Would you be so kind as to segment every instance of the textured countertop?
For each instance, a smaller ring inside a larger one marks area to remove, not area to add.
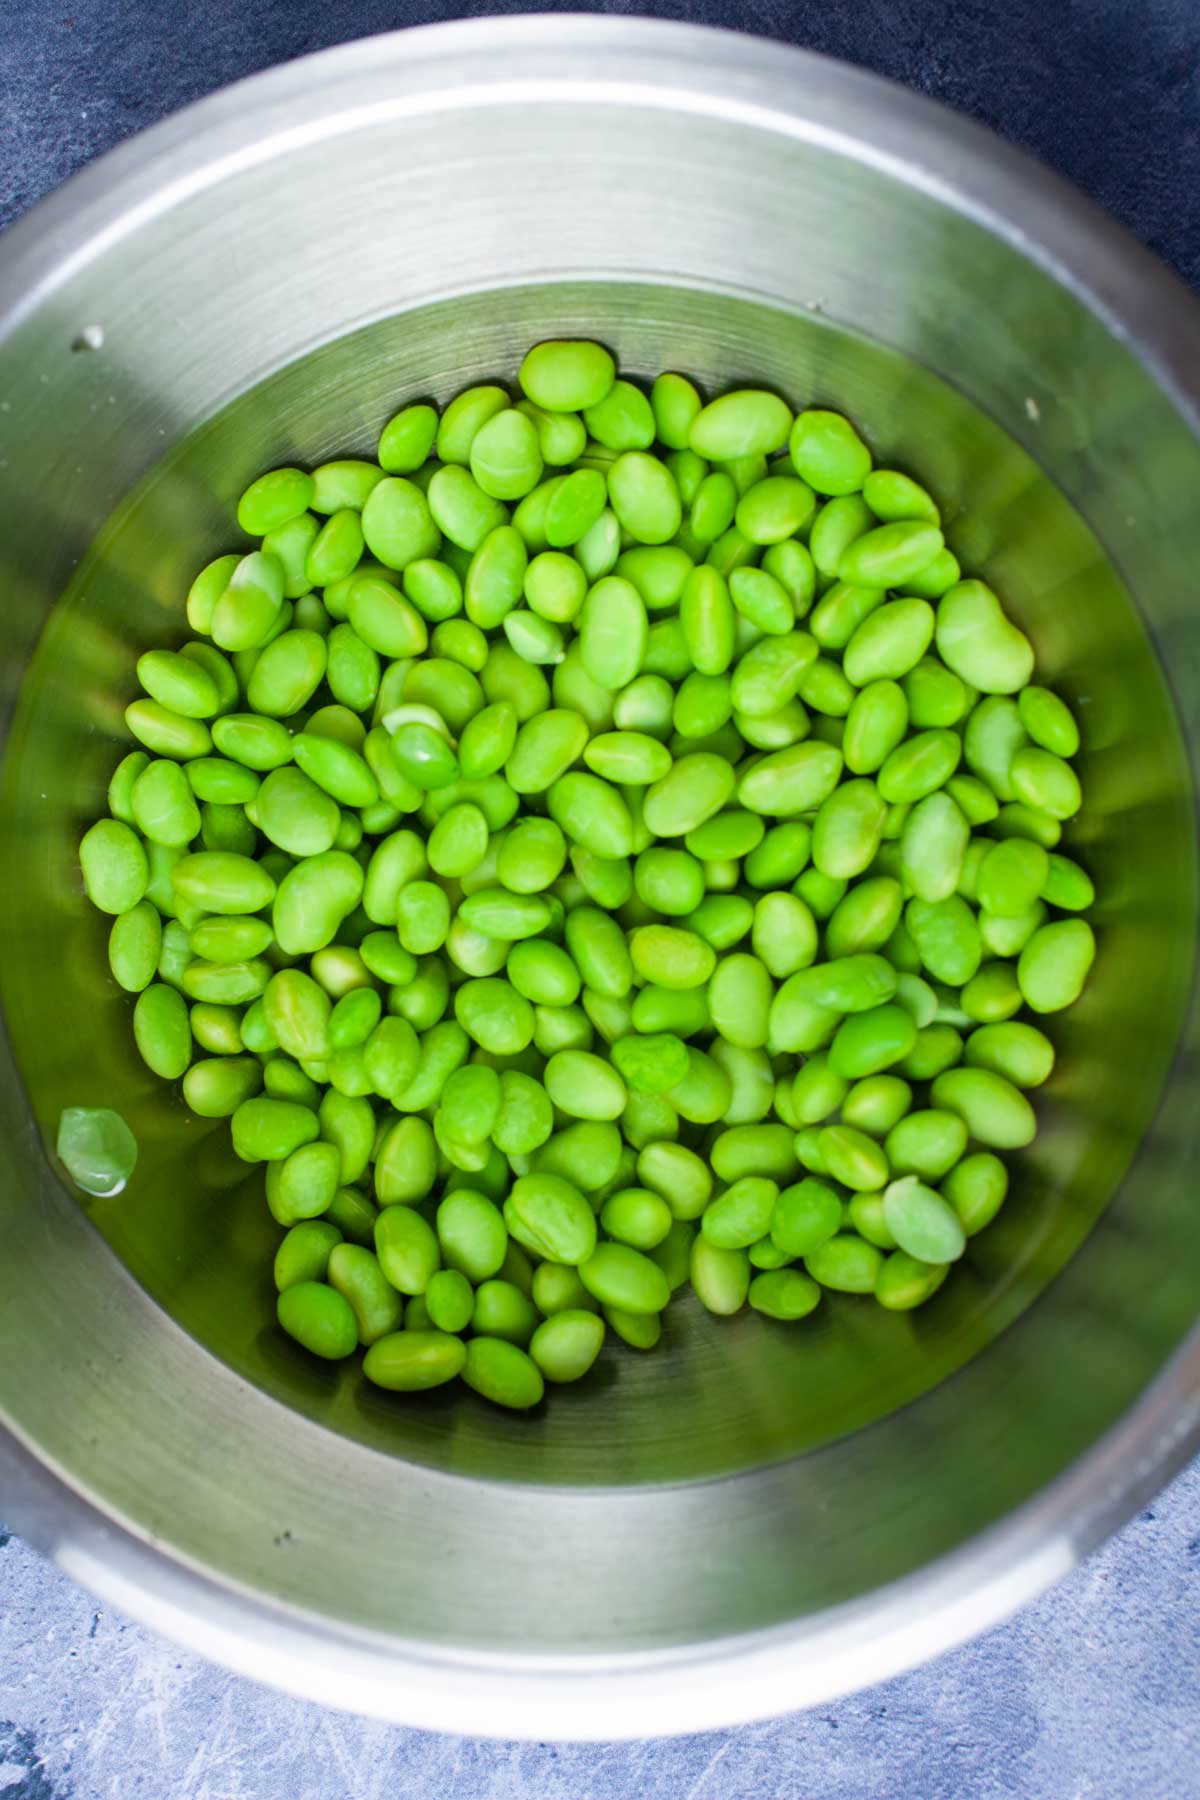
[[[511,1745],[445,1738],[356,1720],[280,1696],[213,1668],[106,1611],[0,1528],[0,1800],[460,1800],[922,1800],[1200,1800],[1200,1464],[1081,1569],[1007,1626],[921,1670],[823,1710],[710,1736],[611,1747]],[[762,0],[747,6],[580,6],[576,11],[646,12],[744,28],[855,61],[969,113],[1044,157],[1092,194],[1195,285],[1200,285],[1200,8],[1186,0]],[[553,10],[544,6],[407,6],[396,0],[170,0],[9,0],[0,35],[0,225],[9,222],[94,155],[200,94],[273,63],[369,32],[479,12]]]

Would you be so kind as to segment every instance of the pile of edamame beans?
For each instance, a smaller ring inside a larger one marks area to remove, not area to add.
[[[800,1321],[833,1289],[900,1311],[926,1302],[1005,1200],[1008,1153],[1035,1137],[1034,1091],[1054,1069],[1052,1042],[1032,1019],[1072,1004],[1093,962],[1092,881],[1057,845],[1080,804],[1077,724],[1061,698],[1033,681],[1034,651],[988,585],[962,575],[929,492],[873,455],[846,417],[746,388],[705,401],[689,378],[665,373],[643,392],[599,344],[555,340],[528,351],[515,399],[502,385],[475,385],[444,408],[410,403],[386,424],[375,456],[265,473],[241,495],[237,523],[257,544],[204,567],[186,597],[190,641],[141,656],[127,754],[79,854],[88,895],[112,920],[109,956],[144,1060],[201,1118],[229,1118],[237,1155],[265,1167],[267,1204],[282,1233],[274,1268],[279,1324],[312,1354],[337,1360],[365,1348],[364,1374],[382,1388],[415,1392],[459,1378],[497,1405],[524,1409],[591,1368],[609,1332],[641,1351],[656,1345],[672,1294],[688,1285],[710,1313]]]

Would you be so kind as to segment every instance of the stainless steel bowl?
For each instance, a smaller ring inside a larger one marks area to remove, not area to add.
[[[1057,180],[960,119],[856,71],[747,39],[666,24],[551,18],[453,25],[362,43],[275,71],[180,115],[86,171],[8,236],[0,280],[0,540],[6,603],[0,985],[7,1027],[0,1081],[0,1395],[7,1518],[113,1603],[240,1669],[325,1701],[424,1725],[545,1737],[629,1735],[715,1725],[826,1699],[939,1651],[1019,1605],[1122,1519],[1196,1447],[1200,1389],[1200,1210],[1195,1203],[1195,826],[1191,768],[1200,730],[1194,587],[1200,560],[1197,308],[1155,261]],[[372,445],[398,398],[512,372],[530,340],[566,331],[598,334],[633,372],[680,365],[713,385],[751,378],[858,415],[885,459],[906,465],[946,500],[953,546],[1000,590],[1085,722],[1088,812],[1075,837],[1099,882],[1102,954],[1084,1003],[1054,1025],[1063,1058],[1010,1205],[930,1308],[898,1319],[847,1298],[798,1331],[682,1310],[664,1355],[615,1354],[584,1390],[557,1393],[541,1418],[509,1419],[467,1395],[403,1403],[304,1358],[269,1327],[269,1223],[254,1179],[140,1067],[74,867],[78,832],[100,807],[138,647],[177,636],[189,573],[230,542],[232,500],[253,471]],[[114,1103],[137,1129],[143,1160],[126,1195],[81,1206],[47,1154],[61,1106]]]

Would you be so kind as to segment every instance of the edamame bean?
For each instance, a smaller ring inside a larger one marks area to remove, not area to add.
[[[309,1352],[326,1360],[339,1360],[351,1354],[358,1344],[358,1328],[353,1310],[344,1296],[318,1280],[303,1280],[289,1286],[278,1296],[277,1315],[280,1326]]]
[[[805,1257],[835,1236],[842,1224],[843,1206],[835,1190],[823,1181],[807,1178],[783,1189],[778,1195],[770,1220],[770,1235],[777,1247],[791,1258]]]
[[[840,414],[822,409],[808,409],[798,414],[791,431],[789,445],[790,458],[799,475],[819,493],[829,495],[849,495],[858,493],[871,470],[872,455],[851,423]]]
[[[870,1191],[878,1189],[888,1180],[890,1151],[886,1154],[870,1135],[846,1125],[824,1127],[818,1140],[818,1148],[829,1174],[843,1186],[855,1191]]]
[[[804,1258],[804,1267],[811,1279],[823,1287],[846,1293],[873,1293],[884,1259],[880,1250],[857,1236],[837,1234],[808,1253]]]
[[[1018,983],[1027,1004],[1037,1013],[1058,1011],[1072,1004],[1079,997],[1095,956],[1095,940],[1090,926],[1083,919],[1068,919],[1041,926],[1032,933],[1020,952],[1017,969]]]
[[[1078,812],[1081,802],[1081,791],[1076,773],[1064,759],[1036,745],[1025,745],[1015,752],[1010,765],[1010,780],[1016,800],[1036,812],[1047,813],[1055,820],[1069,819]]]
[[[938,653],[950,669],[985,695],[1012,694],[1028,684],[1033,669],[1034,653],[1027,637],[1007,619],[995,593],[981,581],[967,580],[950,589],[938,602],[936,636]]]
[[[912,1256],[902,1250],[897,1250],[883,1262],[876,1279],[874,1294],[879,1304],[889,1311],[905,1311],[925,1303],[941,1286],[950,1270],[948,1264],[932,1264]]]
[[[956,1113],[930,1109],[914,1112],[898,1122],[888,1134],[885,1144],[888,1159],[897,1174],[914,1174],[929,1182],[938,1182],[959,1160],[966,1149],[967,1135],[965,1123]]]
[[[791,411],[777,396],[763,390],[743,389],[728,393],[711,402],[697,413],[690,427],[688,445],[695,453],[711,461],[725,462],[737,457],[772,454],[787,443],[793,422]]]
[[[136,906],[146,892],[150,877],[149,863],[142,843],[130,825],[116,819],[100,820],[86,832],[79,846],[79,857],[85,890],[90,900],[101,911],[114,915],[126,913]]]
[[[465,1346],[465,1362],[461,1370],[463,1380],[485,1399],[514,1410],[527,1410],[540,1402],[544,1394],[543,1375],[537,1364],[517,1345],[496,1337],[476,1336]]]
[[[842,1122],[875,1136],[885,1136],[905,1115],[912,1103],[912,1091],[907,1082],[897,1076],[881,1074],[859,1080],[849,1090],[841,1106]]]
[[[151,901],[142,898],[136,905],[115,917],[109,936],[108,944],[109,964],[115,979],[127,992],[140,993],[149,986],[157,970],[162,947],[163,930],[161,916]]]
[[[672,1227],[673,1217],[667,1202],[659,1195],[645,1188],[628,1187],[617,1190],[606,1199],[600,1212],[600,1227],[614,1240],[642,1251],[651,1251],[665,1240]]]
[[[319,1135],[318,1117],[306,1106],[258,1095],[242,1102],[232,1116],[232,1135],[234,1151],[246,1162],[281,1161]]]
[[[820,1289],[816,1282],[798,1270],[783,1269],[758,1274],[749,1282],[748,1299],[750,1307],[770,1318],[785,1321],[796,1321],[809,1315],[820,1302]]]
[[[914,1175],[905,1175],[889,1184],[883,1195],[883,1217],[898,1246],[908,1254],[925,1263],[941,1264],[958,1260],[965,1247],[965,1234],[958,1215],[939,1193]]]
[[[972,1138],[990,1149],[1018,1149],[1031,1142],[1036,1130],[1036,1121],[1033,1110],[1025,1096],[1003,1076],[983,1068],[959,1068],[946,1071],[934,1080],[931,1092],[934,1106],[959,1114],[963,1119]]]

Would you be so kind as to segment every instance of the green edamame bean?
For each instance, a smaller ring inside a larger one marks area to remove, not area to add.
[[[912,899],[905,910],[905,923],[924,966],[934,978],[954,987],[964,986],[974,976],[982,959],[983,946],[979,926],[968,904],[957,893],[939,900]]]
[[[404,407],[389,420],[381,435],[378,451],[379,464],[389,474],[410,474],[420,469],[431,455],[438,430],[438,415],[435,407],[421,403]]]
[[[878,1273],[874,1291],[879,1304],[889,1311],[909,1310],[924,1303],[940,1288],[948,1272],[948,1264],[930,1264],[910,1255],[905,1251],[897,1250],[887,1257]]]
[[[645,1188],[628,1187],[617,1190],[606,1199],[600,1212],[600,1225],[611,1239],[642,1251],[651,1251],[665,1240],[673,1225],[673,1217],[667,1202],[659,1195]]]
[[[268,1161],[266,1192],[269,1207],[278,1224],[288,1227],[302,1220],[318,1217],[326,1212],[337,1190],[340,1159],[336,1146],[324,1141],[301,1143],[282,1157]],[[294,1103],[272,1100],[270,1104],[287,1106]]]
[[[469,1349],[459,1337],[438,1330],[410,1328],[378,1339],[368,1349],[363,1361],[363,1373],[377,1386],[396,1392],[420,1392],[444,1385],[464,1372]]]
[[[835,1236],[841,1227],[844,1209],[836,1191],[826,1183],[810,1177],[783,1189],[777,1197],[770,1221],[770,1236],[777,1247],[791,1258],[805,1257]]]
[[[613,859],[628,856],[634,848],[634,825],[628,806],[616,788],[592,774],[572,772],[557,777],[548,789],[547,800],[549,813],[570,840],[599,857]]]
[[[475,1303],[474,1291],[464,1275],[454,1269],[441,1269],[432,1276],[424,1296],[431,1323],[441,1332],[460,1333],[466,1330],[471,1321]]]
[[[596,1243],[595,1217],[583,1195],[569,1182],[555,1175],[543,1173],[519,1178],[505,1203],[504,1218],[508,1230],[518,1241],[537,1254],[556,1262],[576,1266],[582,1264],[593,1253]]]
[[[916,1175],[931,1183],[939,1181],[961,1158],[966,1148],[967,1133],[965,1124],[959,1114],[933,1109],[912,1112],[896,1124],[886,1137],[885,1148],[889,1162],[898,1175]]]
[[[895,1250],[896,1241],[884,1218],[882,1192],[860,1192],[852,1195],[846,1209],[847,1223],[867,1242],[882,1250]]]
[[[813,824],[812,857],[818,871],[837,879],[849,879],[861,874],[872,862],[878,849],[886,810],[885,805],[874,783],[860,779],[841,783],[822,803]]]
[[[247,1003],[261,996],[271,977],[271,965],[261,958],[247,961],[208,962],[201,960],[192,961],[182,972],[179,985],[190,998],[211,1003],[235,1005]]]
[[[877,525],[872,514],[872,527],[855,538],[842,552],[835,569],[839,579],[861,586],[889,588],[901,587],[912,577],[918,575],[944,547],[944,539],[938,526],[922,521],[908,521]]]
[[[364,872],[360,863],[344,852],[333,850],[307,857],[284,876],[275,895],[272,920],[276,941],[286,955],[310,954],[332,942],[344,919],[355,909],[363,895]],[[255,909],[239,906],[238,911]]]
[[[734,458],[772,454],[787,444],[793,421],[791,410],[778,396],[762,390],[744,389],[728,393],[711,402],[697,413],[689,429],[688,448],[710,461],[727,462]]]
[[[328,1360],[339,1360],[351,1354],[358,1344],[358,1328],[354,1313],[347,1300],[332,1288],[317,1280],[303,1280],[289,1286],[278,1296],[277,1315],[280,1326],[309,1352]]]
[[[901,1074],[912,1081],[931,1080],[960,1061],[964,1044],[961,1035],[949,1024],[934,1023],[918,1030],[913,1050],[897,1065]]]
[[[722,470],[714,470],[701,476],[693,494],[681,496],[690,508],[688,522],[691,533],[697,544],[706,546],[715,543],[733,524],[739,496],[736,486],[729,474]]]
[[[620,1243],[601,1243],[579,1266],[580,1277],[586,1289],[604,1305],[635,1313],[660,1313],[669,1301],[670,1291],[662,1269],[642,1252]]]
[[[1062,758],[1070,758],[1076,754],[1080,746],[1079,729],[1067,705],[1061,698],[1045,687],[1032,685],[1024,688],[1018,696],[1017,704],[1025,731],[1035,744]]]
[[[998,843],[988,850],[980,866],[976,889],[979,903],[986,911],[1007,917],[1014,917],[1027,911],[1037,901],[1045,884],[1049,870],[1049,857],[1043,847],[1027,839],[1013,838]]]
[[[250,536],[259,536],[276,529],[307,509],[311,503],[314,485],[312,477],[298,468],[284,467],[260,476],[247,487],[238,502],[237,518],[240,528]]]
[[[747,488],[739,500],[736,512],[736,528],[753,543],[766,546],[792,538],[809,524],[816,510],[816,496],[809,485],[791,475],[769,475]]]
[[[775,990],[768,971],[759,957],[735,952],[723,958],[714,968],[710,961],[711,976],[708,999],[712,1024],[726,1042],[740,1048],[759,1048],[767,1043],[771,1008]],[[673,981],[664,981],[660,972],[657,977],[661,985],[678,985]]]
[[[877,680],[864,685],[854,700],[847,716],[842,748],[847,768],[859,775],[874,773],[882,767],[903,741],[909,720],[908,707],[904,692],[893,680]]]
[[[188,623],[193,630],[207,634],[211,631],[213,613],[217,600],[224,592],[241,559],[237,554],[230,554],[219,557],[205,566],[194,580],[187,595],[186,608]]]
[[[549,412],[580,412],[599,405],[610,391],[615,380],[615,365],[609,352],[596,343],[574,340],[552,340],[537,345],[526,354],[518,376],[523,391],[534,404]]]
[[[849,681],[860,689],[868,684],[886,680],[897,681],[914,669],[924,656],[934,635],[935,616],[933,609],[926,601],[916,598],[905,598],[886,603],[872,610],[850,637],[844,653],[844,670]],[[882,530],[911,529],[891,525]]]
[[[829,583],[837,578],[841,559],[847,547],[875,525],[874,516],[859,494],[832,497],[818,512],[809,535],[809,548],[817,573]],[[851,585],[880,585],[875,583]]]
[[[871,1191],[881,1188],[890,1175],[889,1157],[870,1135],[844,1124],[824,1127],[818,1140],[818,1148],[829,1174],[842,1185],[854,1191]]]
[[[403,1303],[399,1295],[386,1279],[378,1259],[368,1248],[350,1243],[340,1243],[330,1252],[326,1278],[329,1285],[347,1300],[355,1316],[359,1343],[368,1347],[399,1329],[403,1318]]]
[[[160,914],[150,900],[142,899],[129,909],[115,917],[108,939],[109,964],[115,979],[127,992],[140,993],[150,985],[158,968],[162,948],[163,930]]]
[[[726,1249],[746,1249],[765,1235],[769,1228],[779,1194],[778,1184],[767,1176],[747,1175],[737,1179],[709,1204],[701,1219],[701,1231],[709,1244]]]
[[[959,1114],[963,1119],[971,1136],[986,1147],[994,1149],[1018,1149],[1032,1141],[1036,1128],[1035,1114],[1026,1097],[1003,1076],[983,1068],[956,1068],[944,1072],[935,1079],[931,1092],[934,1106]]]
[[[645,1187],[660,1194],[667,1202],[675,1220],[698,1220],[708,1203],[712,1190],[711,1170],[695,1152],[680,1144],[664,1141],[655,1141],[644,1146],[639,1153],[637,1165],[638,1180]]]
[[[958,1260],[965,1247],[965,1233],[956,1211],[936,1190],[928,1186],[915,1175],[905,1175],[889,1184],[883,1195],[883,1217],[899,1248],[924,1263],[943,1264]]]
[[[1019,954],[1017,978],[1026,1003],[1037,1013],[1058,1011],[1072,1004],[1080,995],[1095,956],[1095,940],[1090,926],[1083,919],[1068,919],[1041,926],[1032,933]]]
[[[343,1241],[341,1230],[324,1220],[309,1220],[289,1228],[276,1253],[273,1271],[276,1288],[280,1293],[303,1282],[322,1282],[325,1278],[331,1253]]]
[[[589,592],[583,604],[578,623],[580,651],[584,667],[593,680],[603,688],[615,691],[625,686],[638,674],[645,651],[648,626],[644,602],[632,582],[614,574],[601,579]]]
[[[1004,1201],[1008,1187],[1008,1172],[1003,1162],[996,1155],[985,1151],[966,1157],[952,1170],[943,1183],[944,1196],[955,1208],[967,1237],[975,1235],[994,1219]]]
[[[244,1047],[240,1027],[239,1013],[232,1007],[198,1003],[190,1009],[191,1030],[197,1045],[217,1056],[238,1055]]]
[[[1013,801],[1000,806],[992,827],[993,835],[998,838],[1018,836],[1028,838],[1051,850],[1060,842],[1062,834],[1062,825],[1047,812]]]
[[[259,551],[240,558],[230,573],[225,587],[215,599],[207,628],[218,648],[228,652],[242,652],[260,647],[269,641],[276,627],[290,609],[284,602],[284,565],[272,554]]]
[[[592,440],[615,453],[633,449],[648,449],[655,442],[656,428],[651,403],[641,390],[628,381],[616,379],[602,401],[584,410],[584,422]]]
[[[145,849],[137,834],[128,824],[116,819],[98,821],[85,833],[78,850],[85,891],[98,910],[114,915],[126,913],[136,907],[146,892],[150,879],[150,868]]]
[[[318,1117],[308,1108],[294,1102],[280,1101],[265,1095],[246,1099],[232,1115],[232,1134],[235,1153],[246,1162],[281,1161],[319,1135]]]
[[[1087,872],[1070,859],[1060,855],[1050,854],[1040,897],[1048,903],[1063,910],[1082,911],[1091,907],[1095,898],[1095,888]]]
[[[986,1069],[1003,1076],[1018,1088],[1038,1087],[1048,1079],[1054,1068],[1055,1052],[1051,1041],[1034,1026],[1019,1021],[1004,1021],[983,1026],[972,1033],[966,1043],[964,1059],[968,1066]]]
[[[1036,745],[1025,745],[1016,750],[1010,765],[1009,777],[1016,800],[1036,812],[1045,813],[1055,820],[1069,819],[1078,812],[1081,802],[1081,792],[1078,778],[1066,760]]]
[[[187,928],[176,918],[169,918],[162,928],[162,949],[158,955],[158,977],[180,992],[184,992],[184,972],[193,962],[193,949]]]
[[[1005,1021],[1018,1011],[1024,1002],[1017,979],[1016,972],[1010,963],[997,961],[982,966],[978,972],[962,990],[961,1005],[966,1016],[983,1024],[990,1024]]]
[[[665,463],[643,451],[630,449],[618,457],[609,471],[607,486],[609,503],[621,527],[647,545],[666,544],[679,531],[682,515],[682,505],[673,475]]]
[[[465,1363],[461,1371],[463,1381],[490,1402],[516,1410],[527,1410],[540,1402],[544,1394],[542,1371],[527,1353],[517,1345],[498,1337],[476,1336],[465,1347]]]
[[[144,750],[131,751],[121,759],[111,778],[107,792],[108,807],[113,819],[127,825],[133,825],[132,792],[138,778],[148,765],[150,758]]]
[[[850,1080],[857,1080],[883,1071],[903,1061],[914,1048],[917,1038],[917,1028],[910,1014],[899,1004],[885,1004],[846,1018],[836,1031],[828,1052],[830,1067]]]
[[[413,1206],[405,1204],[386,1204],[378,1217],[375,1227],[375,1252],[384,1275],[394,1290],[406,1296],[424,1294],[430,1280],[442,1263],[437,1237],[425,1219]]]
[[[818,1054],[807,1058],[802,1068],[796,1073],[791,1090],[791,1105],[796,1127],[823,1122],[838,1109],[849,1090],[849,1082],[831,1070],[824,1055]]]
[[[153,982],[139,993],[133,1016],[133,1028],[138,1051],[150,1069],[164,1079],[175,1080],[181,1077],[191,1061],[191,1032],[187,1004],[175,988],[162,982]]]
[[[702,401],[694,384],[685,376],[674,373],[664,373],[656,378],[651,389],[650,401],[655,435],[670,450],[686,452],[691,427],[702,409]]]
[[[936,636],[938,653],[950,669],[985,695],[1013,694],[1028,683],[1033,670],[1034,654],[1028,639],[1006,616],[996,594],[981,581],[967,579],[949,590],[938,602]]]
[[[867,475],[862,486],[862,496],[877,518],[884,522],[904,520],[924,520],[940,524],[940,515],[936,504],[926,490],[900,471],[876,469]]]
[[[689,1273],[694,1292],[707,1311],[719,1316],[732,1316],[745,1304],[750,1284],[750,1263],[744,1248],[726,1247],[712,1242],[702,1231],[692,1242]]]
[[[771,1318],[786,1321],[796,1321],[809,1315],[820,1302],[820,1288],[811,1278],[794,1269],[782,1269],[756,1274],[750,1282],[748,1298],[751,1308]]]
[[[587,722],[577,713],[566,709],[553,708],[537,715],[520,726],[505,767],[506,780],[517,794],[539,793],[551,788],[579,758],[588,740]]]
[[[799,876],[809,861],[811,849],[811,827],[802,820],[769,827],[760,845],[747,856],[743,873],[752,888],[767,889],[785,886]]]
[[[546,1379],[559,1383],[580,1380],[593,1365],[601,1349],[605,1334],[605,1323],[594,1311],[573,1307],[559,1309],[537,1327],[530,1342],[529,1353]]]
[[[857,1236],[838,1235],[832,1237],[808,1253],[804,1259],[804,1266],[810,1278],[821,1286],[844,1293],[873,1293],[884,1258],[881,1251]]]
[[[571,1050],[557,1053],[547,1061],[543,1074],[546,1090],[555,1106],[570,1117],[597,1120],[618,1119],[624,1108],[628,1092],[618,1070],[605,1060],[588,1052]],[[559,1256],[556,1260],[571,1260]]]
[[[211,673],[200,663],[184,654],[163,650],[145,652],[137,661],[137,677],[152,700],[176,714],[195,720],[211,719],[221,705],[221,695]]]
[[[791,430],[789,448],[792,463],[800,477],[819,493],[827,495],[850,495],[858,493],[871,470],[871,453],[849,421],[837,413],[820,409],[807,409],[798,415]]]
[[[842,1123],[875,1136],[885,1136],[904,1117],[912,1103],[912,1091],[907,1082],[897,1076],[881,1074],[860,1080],[849,1089],[841,1105]]]
[[[936,791],[919,801],[907,817],[900,836],[900,860],[903,877],[908,889],[922,902],[939,902],[955,894],[970,839],[970,824],[948,794]]]

